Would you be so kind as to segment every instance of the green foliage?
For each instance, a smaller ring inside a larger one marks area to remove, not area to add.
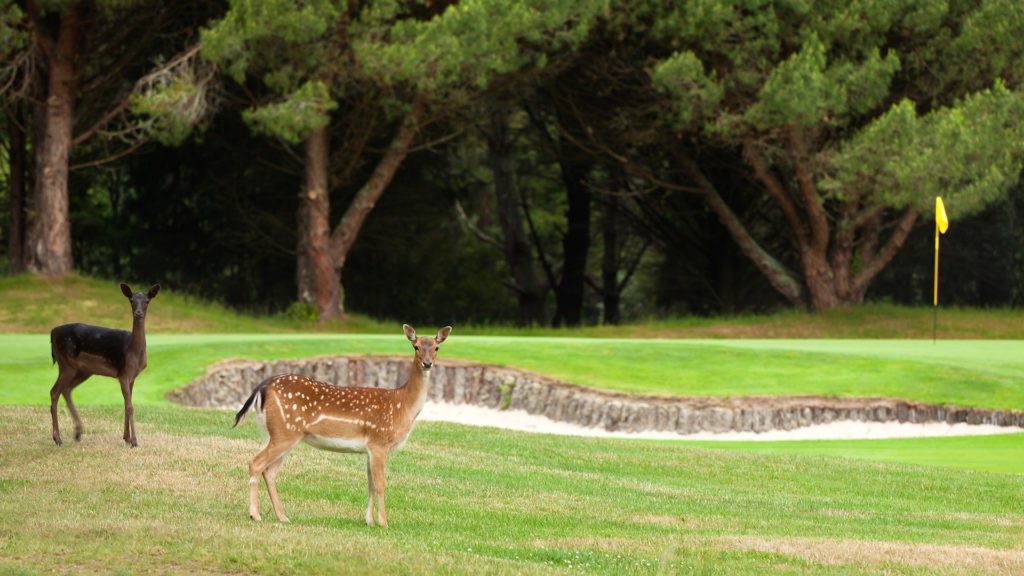
[[[336,44],[344,40],[331,35],[338,29],[343,10],[337,3],[327,0],[300,2],[289,0],[234,0],[224,18],[202,32],[203,56],[220,67],[238,83],[244,83],[247,77],[257,77],[271,90],[272,98],[245,111],[244,117],[257,133],[280,137],[288,142],[297,143],[328,123],[330,112],[337,108],[336,93],[339,83],[347,79],[339,78],[340,57],[334,49]]]
[[[26,47],[28,40],[28,35],[24,25],[24,14],[16,2],[12,0],[0,0],[0,56],[7,58]],[[4,73],[0,71],[0,80]]]
[[[383,33],[366,27],[380,27],[380,17],[362,19],[355,51],[367,74],[389,84],[407,83],[438,98],[462,90],[482,90],[494,77],[527,67],[544,68],[549,54],[579,45],[586,37],[599,16],[608,9],[608,0],[567,1],[553,2],[538,0],[481,0],[452,4],[441,15],[425,20],[409,18],[399,20]]]
[[[337,22],[341,12],[337,3],[330,0],[303,1],[287,0],[231,0],[227,16],[202,32],[203,56],[219,64],[239,83],[251,72],[270,75],[268,83],[280,93],[296,87],[307,79],[305,74],[323,65],[323,45],[327,33]],[[277,68],[282,65],[287,69],[301,61],[307,69],[288,74]],[[284,80],[290,76],[291,85]]]
[[[319,315],[318,310],[315,304],[297,301],[289,305],[282,315],[284,318],[304,322],[314,322],[318,320]]]
[[[311,133],[326,126],[329,121],[329,112],[338,106],[331,98],[327,86],[321,81],[311,81],[304,84],[280,101],[245,111],[243,116],[256,132],[279,137],[288,142],[295,144],[300,142]]]
[[[166,79],[144,92],[135,93],[130,97],[129,104],[132,114],[149,120],[143,122],[143,131],[157,141],[169,146],[178,146],[198,129],[200,133],[205,128],[199,123],[205,118],[207,110],[205,86],[200,86],[192,72]]]
[[[933,204],[935,196],[943,196],[952,217],[965,217],[978,211],[1007,192],[1018,180],[1024,162],[1024,95],[1007,90],[1000,82],[992,89],[971,95],[956,104],[919,116],[911,102],[904,99],[844,144],[832,160],[835,176],[825,182],[826,188],[841,197],[846,192],[858,190],[871,193],[872,202],[898,207],[913,206],[926,213]]]
[[[813,125],[824,121],[830,112],[843,106],[839,87],[833,82],[829,82],[825,72],[827,61],[824,47],[816,36],[812,35],[799,51],[780,63],[766,78],[760,90],[759,100],[747,110],[748,121],[760,131],[792,125]]]
[[[659,63],[651,74],[653,83],[674,98],[677,125],[681,129],[691,128],[694,122],[707,116],[718,106],[723,96],[723,88],[714,78],[707,75],[702,63],[694,53],[689,51],[679,53]]]

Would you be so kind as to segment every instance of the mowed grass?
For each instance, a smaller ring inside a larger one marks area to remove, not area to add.
[[[892,397],[928,402],[1000,409],[1024,409],[1024,341],[961,341],[949,342],[830,340],[626,340],[578,338],[535,338],[461,335],[457,329],[440,354],[440,362],[449,357],[526,369],[568,382],[608,390],[645,394],[714,396],[819,394],[831,396]],[[149,368],[141,375],[135,394],[139,402],[160,402],[166,391],[186,385],[204,372],[209,365],[224,358],[294,358],[330,354],[408,354],[408,344],[397,328],[392,336],[319,334],[149,335],[148,340]],[[57,371],[51,364],[48,335],[0,335],[0,404],[45,404]],[[84,403],[110,404],[121,402],[119,389],[113,380],[98,378],[83,385],[76,394]]]
[[[251,419],[233,431],[231,413],[153,405],[139,410],[140,449],[126,449],[120,439],[121,411],[116,407],[84,407],[85,440],[55,448],[49,438],[48,410],[40,407],[0,407],[0,572],[29,573],[378,573],[539,574],[576,572],[614,574],[1011,574],[1024,572],[1024,476],[967,472],[805,455],[784,456],[707,449],[668,443],[554,437],[422,422],[403,451],[391,456],[388,473],[389,529],[368,528],[362,523],[366,483],[363,457],[296,447],[277,482],[291,524],[277,524],[261,486],[262,523],[251,522],[246,515],[247,461],[261,447],[261,433]]]
[[[964,436],[870,440],[783,441],[761,442],[728,442],[706,441],[688,442],[686,445],[725,450],[735,450],[752,453],[779,455],[820,456],[850,458],[864,460],[956,468],[958,473],[963,470],[1024,474],[1024,433],[1017,433],[982,436]]]
[[[1019,352],[1020,343],[1011,341],[943,343],[938,347],[913,341],[724,341],[557,339],[461,336],[453,335],[442,351],[440,362],[450,356],[532,369],[574,383],[631,392],[684,395],[823,394],[858,396],[897,396],[916,400],[1024,410],[1024,355]],[[269,359],[350,353],[408,354],[408,345],[402,336],[302,335],[154,335],[149,338],[150,367],[140,376],[133,399],[138,406],[166,406],[165,392],[188,384],[219,359],[239,357]],[[1003,436],[872,441],[782,442],[732,442],[707,444],[713,448],[789,454],[817,454],[1024,474],[1024,433]],[[58,370],[50,365],[47,336],[0,335],[0,405],[49,405],[48,392]],[[74,392],[79,406],[118,406],[123,402],[116,380],[96,376]]]

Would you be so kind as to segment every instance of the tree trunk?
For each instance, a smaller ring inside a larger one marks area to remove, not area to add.
[[[602,283],[602,290],[605,324],[617,325],[621,322],[620,307],[620,293],[618,276],[620,265],[618,238],[618,217],[619,203],[617,197],[609,196],[604,206],[602,222],[603,234]]]
[[[25,208],[27,155],[25,129],[25,117],[21,103],[14,103],[8,127],[9,145],[9,215],[8,272],[12,274],[19,274],[25,270],[23,255],[25,234]]]
[[[495,197],[499,221],[502,230],[504,254],[512,277],[518,301],[519,323],[526,326],[545,323],[547,288],[541,281],[537,273],[521,214],[511,146],[507,138],[504,119],[495,120],[493,130],[488,139],[488,164],[492,172]]]
[[[387,150],[375,168],[369,179],[359,190],[331,234],[329,242],[329,252],[338,275],[339,291],[339,312],[344,315],[344,296],[340,278],[347,256],[351,249],[366,218],[388,186],[407,155],[419,128],[419,123],[425,109],[425,101],[418,97],[412,108],[403,119]]]
[[[47,95],[43,119],[40,161],[36,167],[33,210],[34,214],[29,236],[27,268],[34,273],[45,275],[63,275],[73,271],[69,214],[68,185],[69,163],[72,144],[72,130],[74,95],[74,61],[76,54],[79,19],[79,2],[73,1],[61,16],[56,41],[43,48],[47,53]],[[45,31],[39,30],[36,34],[45,41]]]
[[[300,200],[298,213],[297,280],[299,301],[316,306],[320,323],[341,318],[340,291],[340,275],[335,268],[329,249],[329,199],[327,187],[328,156],[329,136],[325,126],[307,138],[305,148],[306,185]]]
[[[807,250],[802,256],[804,279],[810,299],[811,311],[822,311],[831,309],[841,303],[836,293],[836,288],[831,269],[824,253],[816,250]]]
[[[563,261],[562,274],[556,290],[556,310],[552,325],[577,326],[581,324],[586,276],[586,264],[590,241],[591,195],[584,182],[585,175],[576,163],[566,155],[566,148],[571,145],[562,137],[560,158],[561,172],[567,195],[566,231],[563,240]]]

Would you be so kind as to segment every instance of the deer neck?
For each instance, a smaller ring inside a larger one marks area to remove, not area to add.
[[[413,419],[418,415],[424,404],[426,399],[429,386],[430,374],[431,370],[424,370],[419,362],[414,361],[413,365],[409,378],[400,390],[404,403],[409,406],[409,414]]]
[[[139,357],[145,354],[146,346],[145,323],[145,318],[133,317],[133,323],[129,348],[129,354],[134,357]]]

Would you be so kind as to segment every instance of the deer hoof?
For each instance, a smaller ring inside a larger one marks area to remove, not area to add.
[[[82,437],[82,433],[81,431],[77,431],[74,436],[74,440],[77,442],[80,442]]]
[[[256,513],[250,513],[250,519],[256,522],[261,522],[262,520],[260,514]]]
[[[278,518],[279,522],[284,523],[290,523],[290,519],[288,517],[284,516]]]
[[[56,445],[58,446],[62,446],[63,442],[62,441],[59,437],[53,437],[53,439]]]

